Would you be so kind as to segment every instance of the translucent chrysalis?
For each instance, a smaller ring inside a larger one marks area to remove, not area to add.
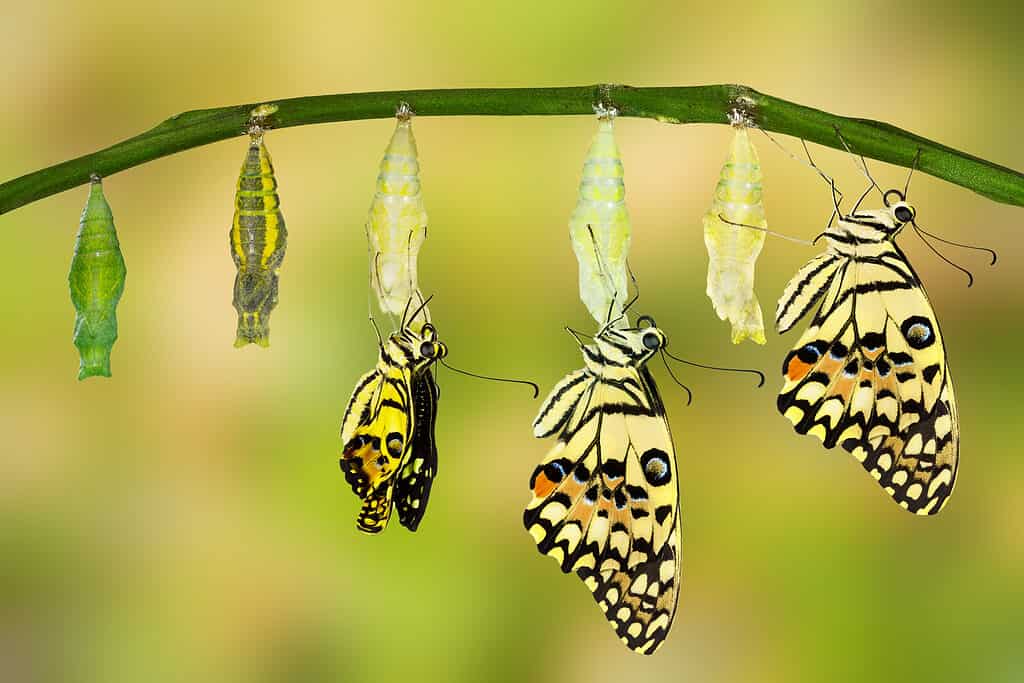
[[[579,264],[580,297],[595,320],[601,325],[620,316],[627,297],[627,258],[631,236],[631,223],[624,199],[625,195],[623,166],[613,132],[614,111],[598,110],[598,131],[592,141],[584,162],[579,190],[578,201],[569,221],[570,236]]]
[[[407,305],[418,293],[417,268],[417,256],[426,236],[428,219],[421,193],[417,148],[411,125],[412,110],[404,102],[398,109],[396,126],[379,168],[374,196],[369,210],[366,226],[370,261],[369,265],[371,285],[376,294],[382,310],[393,315],[402,315]]]
[[[753,290],[755,263],[765,241],[767,224],[762,198],[762,176],[757,153],[742,121],[734,123],[735,131],[728,157],[722,169],[711,206],[703,220],[705,241],[709,258],[707,293],[720,319],[731,321],[733,344],[749,338],[759,344],[766,343],[761,307]]]
[[[105,199],[100,178],[94,174],[86,205],[81,216],[69,276],[70,295],[76,312],[73,340],[80,353],[79,380],[94,376],[110,377],[110,353],[117,336],[116,307],[123,293],[126,275],[125,263],[121,253],[110,207]]]
[[[236,348],[253,342],[264,347],[269,345],[269,317],[278,301],[278,273],[285,254],[287,233],[277,190],[277,184],[270,156],[264,143],[261,128],[255,124],[250,132],[250,144],[238,178],[235,205],[235,211],[230,236],[233,259],[237,268],[234,290],[233,304],[238,313]]]

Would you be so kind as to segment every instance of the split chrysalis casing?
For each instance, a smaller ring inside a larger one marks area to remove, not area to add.
[[[720,319],[731,321],[733,344],[749,338],[759,344],[766,342],[761,308],[753,288],[756,262],[765,241],[767,224],[762,197],[762,176],[758,156],[745,126],[736,126],[728,157],[722,169],[711,206],[703,220],[705,242],[709,258],[707,293]]]
[[[570,236],[579,264],[580,297],[595,320],[601,325],[620,316],[627,297],[627,259],[631,237],[631,223],[625,201],[624,170],[614,135],[612,114],[599,117],[598,130],[593,139],[584,162],[579,189],[578,201],[569,221]]]
[[[367,216],[366,231],[369,248],[370,281],[382,310],[393,315],[402,315],[406,307],[418,293],[417,264],[418,253],[426,237],[428,218],[421,192],[417,147],[411,125],[411,113],[407,105],[400,108],[395,129],[380,165],[373,199]]]

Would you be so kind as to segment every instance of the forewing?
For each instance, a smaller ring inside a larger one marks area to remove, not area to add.
[[[416,531],[424,515],[438,463],[435,435],[435,427],[439,394],[438,389],[430,370],[426,369],[413,381],[412,392],[413,408],[415,412],[414,429],[409,452],[396,478],[395,489],[395,503],[400,523],[411,531]]]
[[[807,313],[829,288],[837,271],[842,263],[842,259],[834,254],[827,252],[813,258],[799,270],[787,285],[778,303],[775,321],[777,331],[781,334],[791,329],[794,324]]]
[[[409,371],[402,366],[391,366],[384,372],[378,372],[364,384],[365,376],[358,386],[343,421],[342,434],[351,429],[351,436],[344,443],[340,466],[354,493],[365,501],[357,525],[361,530],[375,533],[384,529],[390,516],[394,476],[406,456],[411,441],[410,436],[413,427]]]
[[[369,423],[371,415],[371,404],[373,397],[380,387],[382,375],[378,370],[374,369],[362,376],[355,386],[342,420],[341,437],[343,444],[347,444],[354,435],[357,427]]]
[[[573,415],[582,397],[594,387],[593,377],[587,370],[581,369],[571,373],[557,383],[543,403],[533,424],[535,437],[542,438],[549,436],[560,430],[565,429]]]

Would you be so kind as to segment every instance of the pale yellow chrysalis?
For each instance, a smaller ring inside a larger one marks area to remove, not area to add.
[[[569,221],[570,236],[579,264],[580,297],[595,320],[602,325],[619,317],[627,298],[627,259],[631,236],[631,224],[624,198],[623,166],[613,132],[613,116],[608,112],[600,111],[598,130],[591,143],[583,167],[577,204]]]
[[[380,164],[374,197],[370,207],[366,226],[370,261],[369,265],[371,285],[384,312],[401,316],[414,297],[413,309],[420,303],[417,276],[417,256],[426,236],[428,217],[421,194],[417,149],[411,126],[411,112],[406,104],[399,108],[396,127]]]
[[[729,153],[721,172],[710,209],[703,219],[705,242],[709,258],[707,292],[720,319],[728,319],[732,325],[732,342],[737,343],[748,338],[759,344],[766,343],[761,307],[753,290],[755,264],[765,242],[767,225],[762,198],[762,175],[757,154],[744,125],[737,125]]]

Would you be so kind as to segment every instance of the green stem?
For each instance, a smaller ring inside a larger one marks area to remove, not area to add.
[[[620,116],[652,118],[669,123],[728,123],[728,112],[739,108],[757,127],[843,150],[837,128],[854,153],[904,167],[911,167],[920,151],[916,169],[972,190],[996,201],[1024,207],[1024,174],[918,136],[885,123],[839,116],[770,96],[741,85],[718,85],[683,87],[631,87],[618,84],[554,88],[426,90],[344,94],[294,98],[272,102],[278,109],[264,121],[268,129],[330,122],[392,117],[399,101],[409,102],[417,116],[486,115],[591,115],[595,102],[616,108]],[[17,178],[0,185],[0,215],[37,200],[88,182],[93,172],[103,177],[183,150],[246,134],[252,109],[261,103],[186,112],[172,117],[149,131],[101,150]]]

